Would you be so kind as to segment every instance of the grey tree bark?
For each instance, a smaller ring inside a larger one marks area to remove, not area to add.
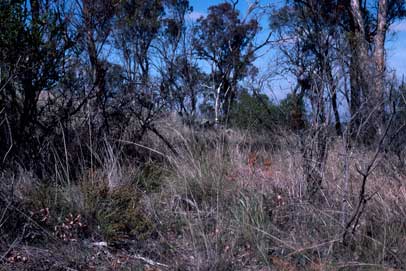
[[[377,108],[377,115],[378,135],[382,135],[384,122],[384,89],[385,57],[385,48],[384,48],[386,36],[387,26],[387,0],[379,0],[378,13],[377,24],[377,28],[376,33],[374,39],[374,56],[373,56],[375,63],[374,83],[373,104],[375,104]]]

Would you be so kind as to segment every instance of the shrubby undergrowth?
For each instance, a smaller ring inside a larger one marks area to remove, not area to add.
[[[384,270],[391,268],[400,270],[405,266],[406,200],[405,169],[398,166],[398,158],[388,152],[380,155],[367,187],[368,200],[355,228],[346,228],[346,223],[356,211],[362,179],[358,169],[372,154],[372,150],[354,148],[346,161],[342,158],[345,153],[341,139],[333,140],[322,174],[323,182],[317,202],[308,199],[303,159],[295,136],[286,134],[269,142],[264,138],[231,130],[196,134],[185,126],[182,130],[169,129],[162,132],[176,144],[176,155],[152,135],[145,142],[154,143],[148,163],[137,164],[136,157],[129,159],[123,147],[118,153],[119,145],[111,145],[107,140],[97,156],[104,161],[114,160],[115,164],[85,167],[73,177],[62,181],[56,177],[62,175],[55,166],[55,173],[43,179],[22,168],[16,173],[2,174],[1,199],[1,242],[3,266],[46,270],[63,266],[71,266],[75,269],[87,270],[93,266],[103,266],[107,269],[141,270],[147,265],[152,266],[139,257],[151,260],[162,270]],[[40,261],[45,261],[49,264],[41,268]],[[343,235],[346,230],[350,231],[344,241]],[[67,259],[75,259],[74,265]]]
[[[385,42],[396,28],[392,25],[406,17],[405,0],[345,1],[254,1],[241,12],[239,0],[217,1],[198,19],[189,0],[74,0],[0,0],[0,269],[11,270],[360,270],[401,270],[405,268],[406,156],[406,82],[386,65]]]

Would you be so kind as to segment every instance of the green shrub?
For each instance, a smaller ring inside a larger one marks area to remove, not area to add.
[[[64,228],[62,223],[69,224],[71,221],[76,223],[75,218],[80,218],[80,223],[83,227],[72,229],[76,232],[68,234],[73,238],[94,236],[109,241],[117,240],[122,238],[145,239],[153,230],[153,226],[148,217],[144,214],[140,205],[141,194],[135,184],[126,184],[113,189],[108,189],[107,182],[102,179],[91,181],[85,177],[79,184],[70,186],[50,185],[37,185],[28,190],[24,196],[25,200],[24,205],[24,212],[31,216],[36,228],[40,227],[58,238],[62,235],[59,231]],[[50,213],[45,220],[43,213],[45,209]]]
[[[140,194],[132,187],[125,186],[118,188],[98,199],[97,205],[98,207],[94,210],[96,222],[103,237],[107,240],[116,240],[122,238],[135,238],[139,240],[146,239],[153,230],[153,226],[151,222],[143,212],[140,206]]]
[[[162,176],[164,172],[163,165],[157,164],[155,164],[151,162],[147,163],[137,172],[135,176],[135,181],[138,188],[148,193],[149,192],[157,192],[159,189],[162,183]]]

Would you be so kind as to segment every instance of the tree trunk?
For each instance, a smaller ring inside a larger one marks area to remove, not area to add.
[[[216,91],[215,104],[214,112],[215,110],[215,123],[214,123],[217,128],[219,124],[220,105],[220,97],[221,93],[222,83],[217,87]]]
[[[97,98],[96,102],[97,110],[102,113],[103,119],[103,125],[108,127],[107,119],[106,115],[105,104],[106,91],[105,80],[106,70],[103,64],[99,59],[95,41],[93,33],[95,27],[92,23],[92,15],[90,10],[92,3],[88,0],[83,0],[83,15],[85,24],[86,38],[86,44],[93,77],[93,82]]]
[[[384,123],[384,105],[383,101],[384,97],[384,83],[385,61],[385,47],[384,49],[386,35],[387,25],[387,0],[379,0],[379,2],[377,28],[376,34],[374,38],[375,47],[374,54],[375,67],[374,82],[374,91],[372,99],[374,105],[377,106],[377,116],[376,120],[377,122],[378,134],[382,135]]]
[[[337,87],[334,79],[332,73],[331,65],[327,62],[326,65],[327,71],[326,71],[329,83],[329,87],[331,96],[331,101],[333,109],[333,111],[335,119],[335,125],[336,133],[339,137],[342,133],[341,122],[338,108],[337,97]]]
[[[365,113],[362,107],[363,101],[364,98],[369,97],[370,82],[371,78],[370,67],[368,56],[368,44],[366,38],[364,18],[363,18],[359,0],[351,0],[351,5],[350,14],[352,18],[351,35],[349,43],[351,48],[350,78],[351,90],[351,102],[350,106],[351,116],[351,128],[352,136],[356,137],[363,118]]]

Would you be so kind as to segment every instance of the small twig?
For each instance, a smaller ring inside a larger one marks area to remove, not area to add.
[[[8,122],[7,114],[5,114],[5,122],[7,126],[10,140],[10,146],[6,153],[5,154],[3,158],[2,162],[5,163],[7,157],[11,151],[14,145],[13,140],[12,133],[9,121]]]
[[[285,257],[290,257],[297,254],[301,253],[308,250],[312,250],[329,244],[335,243],[340,241],[340,239],[337,239],[333,240],[325,242],[310,246],[299,249],[298,249],[295,251],[290,253]]]
[[[349,262],[347,263],[337,265],[337,268],[340,269],[352,267],[379,267],[381,268],[385,266],[378,264],[365,263],[357,262]],[[386,270],[388,269],[383,269]]]
[[[9,204],[10,208],[14,210],[23,216],[34,225],[43,231],[48,237],[54,241],[58,240],[52,235],[54,234],[51,233],[46,229],[39,224],[31,217],[15,206],[11,205],[9,201],[2,195],[0,195],[1,196],[3,196],[3,200],[8,204]]]
[[[167,155],[163,154],[163,153],[149,147],[144,145],[142,145],[138,143],[133,142],[125,140],[117,140],[115,141],[120,142],[122,143],[134,145],[148,150],[155,153],[160,155],[166,158],[167,158]]]
[[[362,177],[362,181],[361,188],[359,194],[359,199],[358,204],[354,213],[349,221],[346,225],[345,230],[342,237],[343,243],[346,243],[346,239],[348,231],[352,226],[352,234],[354,234],[357,227],[359,223],[360,218],[364,211],[367,203],[375,194],[375,193],[370,196],[366,196],[366,187],[368,178],[371,173],[375,168],[375,165],[379,155],[380,151],[381,151],[390,128],[393,120],[393,114],[384,132],[379,141],[378,145],[372,158],[367,165],[364,171],[358,168],[357,167],[357,171]]]
[[[176,157],[178,154],[177,152],[167,139],[159,133],[159,132],[156,128],[152,126],[151,128],[151,126],[147,128],[150,130],[158,136],[164,143],[172,152]]]
[[[134,258],[145,262],[146,263],[150,265],[163,267],[168,268],[169,268],[169,266],[155,261],[142,256],[138,254],[136,254],[132,256],[134,257]]]
[[[17,237],[9,247],[5,253],[0,257],[0,262],[2,262],[7,256],[21,241],[19,237]]]

